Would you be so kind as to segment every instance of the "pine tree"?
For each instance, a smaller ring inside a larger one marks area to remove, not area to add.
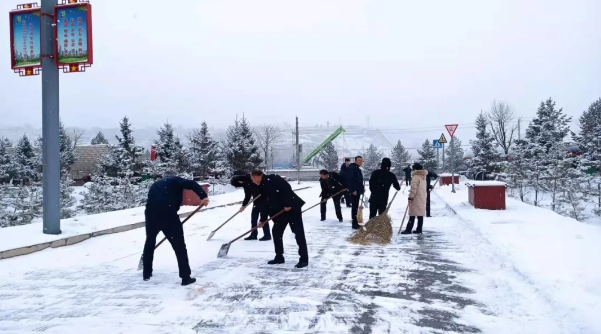
[[[580,130],[578,135],[571,133],[582,154],[578,160],[582,170],[588,174],[585,177],[586,187],[583,191],[588,194],[591,201],[595,203],[595,207],[593,210],[594,214],[601,216],[601,98],[591,104],[587,110],[583,112],[579,119],[579,126]]]
[[[29,224],[34,218],[39,217],[42,205],[41,200],[41,188],[37,187],[22,186],[20,187],[12,187],[8,185],[0,185],[0,228],[14,226]]]
[[[36,160],[36,155],[33,147],[27,135],[23,135],[17,144],[14,150],[12,159],[11,177],[19,179],[28,179],[31,181],[37,181],[42,178],[37,169],[38,164]]]
[[[403,168],[409,164],[411,160],[411,156],[402,144],[400,140],[399,140],[392,150],[391,157],[392,166],[397,177],[401,177],[403,174]]]
[[[417,149],[419,156],[419,161],[422,165],[424,169],[429,170],[435,171],[438,167],[438,163],[435,150],[432,145],[432,143],[429,139],[425,139],[427,140],[422,144],[422,150]],[[449,154],[450,156],[450,151]]]
[[[324,168],[329,171],[337,171],[339,167],[338,153],[334,145],[330,141],[319,154],[318,161],[320,165]]]
[[[0,184],[3,178],[8,178],[11,168],[12,163],[10,154],[9,154],[8,150],[12,145],[9,140],[4,138],[0,138]]]
[[[102,145],[100,144],[108,145],[109,143],[107,139],[106,139],[104,135],[100,130],[97,135],[91,140],[91,145]]]
[[[62,122],[60,122],[59,129],[59,134],[60,140],[59,144],[61,167],[61,171],[70,171],[71,167],[75,162],[77,158],[76,159],[74,148],[75,150],[74,144],[71,137],[67,132]]]
[[[448,154],[445,158],[447,159],[447,166],[450,170],[454,167],[456,173],[464,170],[466,166],[464,158],[464,151],[462,147],[462,143],[460,139],[456,136],[454,136],[449,146]]]
[[[569,126],[571,118],[564,114],[562,109],[556,109],[554,100],[549,99],[541,103],[537,111],[537,116],[530,124],[526,131],[526,133],[523,150],[524,157],[528,163],[528,178],[535,192],[534,205],[539,206],[539,195],[540,191],[551,186],[542,184],[544,182],[556,182],[547,178],[551,175],[558,175],[553,171],[558,161],[566,159],[566,146],[563,141],[570,131]]]
[[[254,168],[258,167],[262,161],[259,154],[259,150],[255,143],[252,132],[248,123],[244,117],[243,117],[241,121],[236,120],[234,126],[229,127],[227,133],[227,137],[223,147],[226,159],[228,164],[232,170],[250,171]]]
[[[120,123],[120,127],[121,137],[115,136],[118,142],[117,146],[123,151],[123,155],[121,156],[122,164],[127,166],[126,170],[130,171],[132,176],[135,173],[142,172],[145,166],[143,159],[144,150],[142,147],[136,146],[133,134],[132,126],[126,115]]]
[[[200,174],[203,178],[206,177],[211,170],[215,170],[218,162],[219,150],[217,143],[213,139],[210,133],[206,122],[202,122],[200,130],[193,130],[189,137],[188,160],[190,164],[190,169],[194,172]]]
[[[183,146],[178,138],[174,133],[174,129],[172,125],[167,123],[157,131],[159,137],[154,143],[157,158],[156,165],[156,169],[159,174],[161,174],[169,170],[180,172],[184,172],[186,168],[186,161]]]
[[[485,115],[481,112],[476,120],[476,140],[470,140],[470,143],[473,154],[469,169],[471,174],[476,178],[485,177],[479,172],[483,172],[489,174],[497,171],[496,160],[497,162],[497,155],[493,146],[494,140],[493,136],[488,130],[489,123]]]
[[[383,159],[384,155],[375,145],[371,144],[361,155],[364,161],[363,168],[363,173],[365,177],[370,177],[372,172],[380,168],[381,164],[381,160]]]
[[[70,186],[70,177],[69,173],[65,171],[62,176],[60,182],[60,203],[61,207],[60,214],[61,219],[72,218],[75,214],[74,206],[76,201],[74,195],[73,197],[74,188]]]

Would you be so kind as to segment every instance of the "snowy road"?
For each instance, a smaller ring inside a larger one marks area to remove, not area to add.
[[[568,328],[531,286],[493,255],[477,235],[463,229],[463,223],[447,212],[437,197],[433,196],[433,218],[426,220],[423,236],[403,236],[387,247],[352,245],[345,240],[352,232],[349,221],[350,209],[343,208],[344,223],[335,222],[333,206],[328,207],[330,221],[320,222],[318,207],[304,216],[310,255],[309,270],[292,270],[297,260],[295,243],[288,231],[285,237],[287,264],[279,266],[267,266],[266,261],[274,257],[272,242],[242,241],[233,244],[226,259],[216,259],[219,246],[247,229],[249,211],[232,221],[210,241],[206,241],[209,231],[229,217],[235,209],[227,208],[209,211],[191,219],[185,228],[193,273],[199,279],[196,285],[180,287],[173,251],[166,245],[159,248],[155,257],[154,277],[148,282],[142,282],[140,272],[135,271],[144,239],[143,229],[92,239],[79,244],[0,261],[0,333],[115,333],[438,333],[580,333]],[[399,196],[392,210],[393,225],[397,230],[406,205],[405,196]],[[298,192],[310,204],[318,199],[319,190],[315,188]]]

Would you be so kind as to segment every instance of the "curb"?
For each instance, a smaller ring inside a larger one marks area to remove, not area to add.
[[[145,222],[138,222],[103,230],[77,235],[48,242],[2,251],[0,253],[0,260],[29,254],[49,248],[56,248],[76,244],[91,238],[100,236],[129,231],[135,229],[141,228],[145,226]],[[241,201],[229,203],[207,208],[201,210],[198,212],[206,211],[229,206],[238,205],[242,203]],[[306,190],[313,187],[308,186],[302,188],[294,189],[294,191]],[[179,218],[187,217],[191,212],[179,214]]]

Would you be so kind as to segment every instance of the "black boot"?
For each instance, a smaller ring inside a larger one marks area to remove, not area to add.
[[[275,264],[284,264],[285,262],[285,261],[284,257],[277,257],[277,256],[272,260],[268,261],[268,264],[272,265]]]
[[[267,235],[263,236],[263,237],[258,240],[260,241],[267,241],[271,240],[271,236],[268,236]]]
[[[412,233],[417,234],[422,234],[423,221],[423,217],[418,217],[418,221],[416,230]]]
[[[299,261],[295,266],[295,268],[299,268],[297,269],[303,268],[308,266],[308,261],[304,260],[299,260]]]
[[[409,221],[407,225],[405,230],[400,234],[410,234],[412,233],[413,225],[414,227],[414,223],[413,221]]]
[[[355,230],[360,228],[360,225],[358,223],[354,223],[353,221],[352,228],[352,229],[356,229]]]
[[[196,282],[196,278],[188,277],[184,278],[182,278],[182,282],[181,284],[182,286],[186,286]]]
[[[339,222],[343,222],[343,219],[341,218],[339,218]]]
[[[257,235],[250,235],[250,236],[244,239],[245,240],[257,240]]]
[[[323,218],[323,216],[320,221],[325,221],[326,219],[327,218]]]
[[[148,281],[152,276],[152,274],[148,275],[143,275],[143,279],[144,281]]]

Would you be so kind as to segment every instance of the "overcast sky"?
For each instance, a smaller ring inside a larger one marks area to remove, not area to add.
[[[245,113],[252,123],[293,122],[298,115],[302,126],[324,123],[362,124],[369,115],[370,126],[398,128],[433,126],[449,123],[470,124],[481,109],[486,110],[493,99],[502,99],[515,106],[517,116],[532,117],[540,101],[551,96],[571,115],[578,116],[588,105],[601,96],[601,3],[597,0],[454,0],[409,1],[395,0],[285,0],[181,0],[172,2],[153,0],[93,0],[95,64],[86,74],[61,74],[61,116],[66,125],[114,127],[123,115],[128,115],[136,126],[158,126],[168,120],[175,125],[194,126],[203,120],[216,127],[230,125],[237,114]],[[39,77],[21,78],[10,70],[8,16],[0,26],[1,70],[0,125],[41,125],[41,81]],[[1,0],[0,10],[7,12],[23,1]]]

